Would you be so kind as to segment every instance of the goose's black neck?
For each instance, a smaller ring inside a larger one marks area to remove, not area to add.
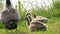
[[[11,1],[10,0],[6,0],[6,6],[10,6],[11,5]]]
[[[30,19],[30,23],[32,19],[32,18],[29,14],[28,18]]]

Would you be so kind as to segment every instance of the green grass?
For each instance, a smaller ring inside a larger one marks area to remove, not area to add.
[[[18,10],[20,13],[21,19],[18,23],[17,34],[60,34],[60,7],[59,9],[60,3],[59,4],[60,1],[57,1],[53,3],[52,6],[54,6],[48,9],[50,10],[47,10],[43,8],[41,8],[43,9],[39,8],[35,10],[35,8],[33,8],[31,13],[34,14],[35,13],[39,16],[43,16],[49,18],[49,20],[46,24],[48,25],[48,30],[44,31],[34,32],[30,32],[30,31],[27,25],[26,24],[26,20],[25,22],[24,18],[27,12],[26,8],[24,12],[22,12],[22,10],[21,6],[22,6],[20,2],[19,1],[18,5],[19,3]],[[15,30],[11,30],[10,32],[10,30],[8,31],[5,29],[3,24],[1,22],[0,24],[0,34],[8,34],[8,32],[11,34],[16,34]]]
[[[48,26],[48,30],[43,32],[44,31],[34,32],[30,32],[29,28],[28,27],[27,25],[26,27],[26,22],[24,21],[23,20],[18,23],[18,27],[17,30],[18,34],[59,34],[60,32],[60,19],[58,18],[52,18],[54,19],[49,19],[51,20],[46,23]],[[1,31],[0,34],[5,34],[6,33],[7,34],[7,32],[5,28],[3,28],[1,29],[0,30]],[[10,33],[16,33],[14,29],[13,31],[7,31]]]

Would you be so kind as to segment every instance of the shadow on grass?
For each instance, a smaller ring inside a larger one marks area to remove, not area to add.
[[[20,32],[20,34],[28,34],[25,32]]]
[[[0,29],[4,29],[4,27],[3,23],[0,22]]]

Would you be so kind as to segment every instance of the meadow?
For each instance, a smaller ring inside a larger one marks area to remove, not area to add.
[[[44,9],[44,7],[40,8],[36,6],[36,8],[33,8],[31,11],[32,14],[36,13],[38,16],[44,16],[44,17],[47,17],[50,20],[46,23],[48,25],[48,30],[45,31],[31,32],[30,31],[27,25],[26,25],[26,21],[24,20],[24,17],[25,17],[26,13],[28,13],[28,11],[27,10],[22,8],[23,7],[22,4],[18,1],[18,6],[16,7],[17,9],[20,12],[20,17],[21,17],[20,21],[18,22],[17,34],[60,34],[60,1],[53,2],[53,4],[52,5],[51,8],[48,8],[48,10]],[[9,29],[7,33],[7,30],[4,28],[4,25],[2,23],[0,23],[0,34],[8,34],[9,31],[9,34],[16,34],[15,30],[12,30],[10,31]],[[1,8],[3,8],[1,7]],[[25,10],[23,11],[23,10]],[[22,10],[23,9],[23,10]]]

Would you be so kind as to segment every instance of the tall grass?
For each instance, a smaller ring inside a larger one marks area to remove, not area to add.
[[[32,9],[31,12],[32,14],[36,13],[38,15],[43,16],[48,18],[59,17],[60,13],[60,1],[59,0],[55,1],[54,3],[54,0],[50,9],[49,7],[47,11],[44,7],[42,8],[37,7]],[[19,0],[18,2],[18,11],[19,11],[22,18],[24,18],[25,14],[29,12],[25,9],[23,9],[23,6]],[[25,11],[22,11],[23,10]]]

